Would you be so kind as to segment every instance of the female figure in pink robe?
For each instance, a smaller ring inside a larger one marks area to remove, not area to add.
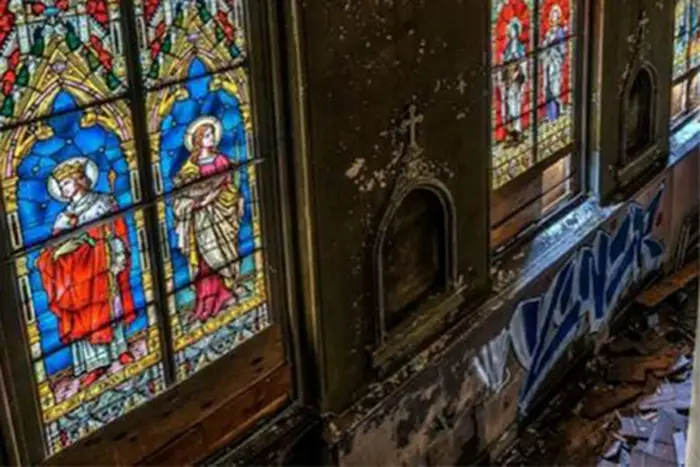
[[[218,121],[209,117],[204,117],[195,122],[188,131],[186,143],[192,154],[174,179],[178,186],[189,185],[174,200],[174,210],[178,247],[188,260],[195,279],[195,300],[193,316],[201,322],[217,315],[229,305],[237,301],[242,290],[238,282],[240,274],[239,241],[240,220],[244,211],[244,199],[237,184],[238,173],[231,173],[231,160],[216,150],[221,137],[221,127]]]

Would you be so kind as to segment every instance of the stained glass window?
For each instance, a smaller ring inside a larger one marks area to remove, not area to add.
[[[491,53],[492,75],[492,188],[497,191],[505,189],[517,179],[529,178],[525,175],[534,171],[540,173],[563,157],[569,157],[574,151],[574,90],[577,37],[576,30],[576,0],[492,0],[491,19],[492,49]],[[532,195],[523,202],[534,202]]]
[[[183,379],[217,359],[268,325],[261,219],[257,193],[256,162],[253,145],[248,70],[243,58],[242,11],[240,1],[196,1],[157,0],[143,3],[140,7],[143,23],[149,31],[162,27],[162,34],[149,36],[151,50],[143,61],[145,86],[157,86],[148,93],[147,103],[152,162],[157,191],[166,194],[158,204],[159,224],[163,249],[166,253],[164,281],[168,291],[168,308],[177,377]],[[178,84],[168,84],[175,76]]]
[[[244,15],[243,2],[239,0],[136,0],[136,8],[138,33],[142,36],[144,44],[140,57],[147,88],[185,78],[193,78],[193,70],[188,66],[195,57],[211,66],[207,69],[198,69],[202,74],[240,65],[244,62],[245,56]]]
[[[58,453],[223,356],[270,325],[258,165],[255,149],[242,0],[138,0],[127,8],[117,0],[0,0],[0,148],[0,204],[7,231],[3,260],[14,266],[22,332],[38,403],[45,457]],[[123,32],[135,29],[136,45],[124,41]],[[143,173],[154,186],[142,186]],[[127,57],[135,49],[139,56]]]
[[[59,89],[69,86],[74,90],[73,95],[77,105],[83,106],[115,96],[123,92],[126,85],[126,74],[120,25],[119,3],[115,0],[89,0],[80,2],[60,0],[5,0],[0,2],[0,16],[2,23],[0,30],[0,52],[2,56],[0,63],[0,126],[33,119],[51,114],[50,99]]]
[[[131,118],[127,104],[120,100],[77,111],[77,92],[70,85],[64,85],[47,101],[48,118],[0,132],[0,144],[6,149],[1,159],[4,209],[17,277],[17,285],[37,390],[48,454],[53,454],[154,396],[164,387],[162,358],[151,273],[151,262],[143,212],[130,210],[142,197],[133,148]]]
[[[700,69],[700,27],[698,15],[700,4],[700,0],[676,0],[675,7],[674,42],[672,105],[671,104],[672,122],[675,125],[684,121],[686,117],[694,115],[700,104],[699,95],[697,91],[697,76]]]

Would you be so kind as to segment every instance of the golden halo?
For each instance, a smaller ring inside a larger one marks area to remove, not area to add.
[[[192,151],[194,147],[194,135],[198,128],[203,125],[211,125],[214,129],[214,146],[218,146],[222,136],[222,126],[219,120],[211,116],[205,116],[199,118],[190,124],[186,131],[184,141],[186,148],[190,151]]]

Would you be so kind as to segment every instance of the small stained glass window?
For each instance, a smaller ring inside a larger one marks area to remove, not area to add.
[[[492,0],[491,21],[492,47],[491,55],[492,91],[491,115],[492,121],[492,188],[497,194],[494,198],[498,203],[499,193],[514,191],[513,185],[523,180],[525,184],[532,185],[533,173],[542,174],[546,169],[574,152],[574,99],[577,45],[576,22],[576,0]],[[494,226],[511,218],[518,209],[495,208],[499,212],[509,211],[506,217],[493,216]],[[547,184],[559,187],[574,175],[570,170],[561,172],[563,178]],[[525,208],[534,202],[541,203],[545,197],[530,194],[520,207]],[[545,182],[541,180],[540,188],[526,187],[525,191],[543,193]],[[538,216],[552,207],[540,208]],[[557,201],[566,196],[556,196]],[[500,198],[513,198],[509,195]]]

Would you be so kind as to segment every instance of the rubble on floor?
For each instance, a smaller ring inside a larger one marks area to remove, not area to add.
[[[629,312],[631,321],[627,329],[618,332],[606,343],[597,357],[585,364],[582,371],[572,371],[572,375],[532,424],[523,431],[516,446],[491,465],[596,465],[600,467],[683,466],[692,384],[690,379],[697,308],[697,302],[687,297],[697,295],[697,282],[693,282],[650,308],[638,303]]]

